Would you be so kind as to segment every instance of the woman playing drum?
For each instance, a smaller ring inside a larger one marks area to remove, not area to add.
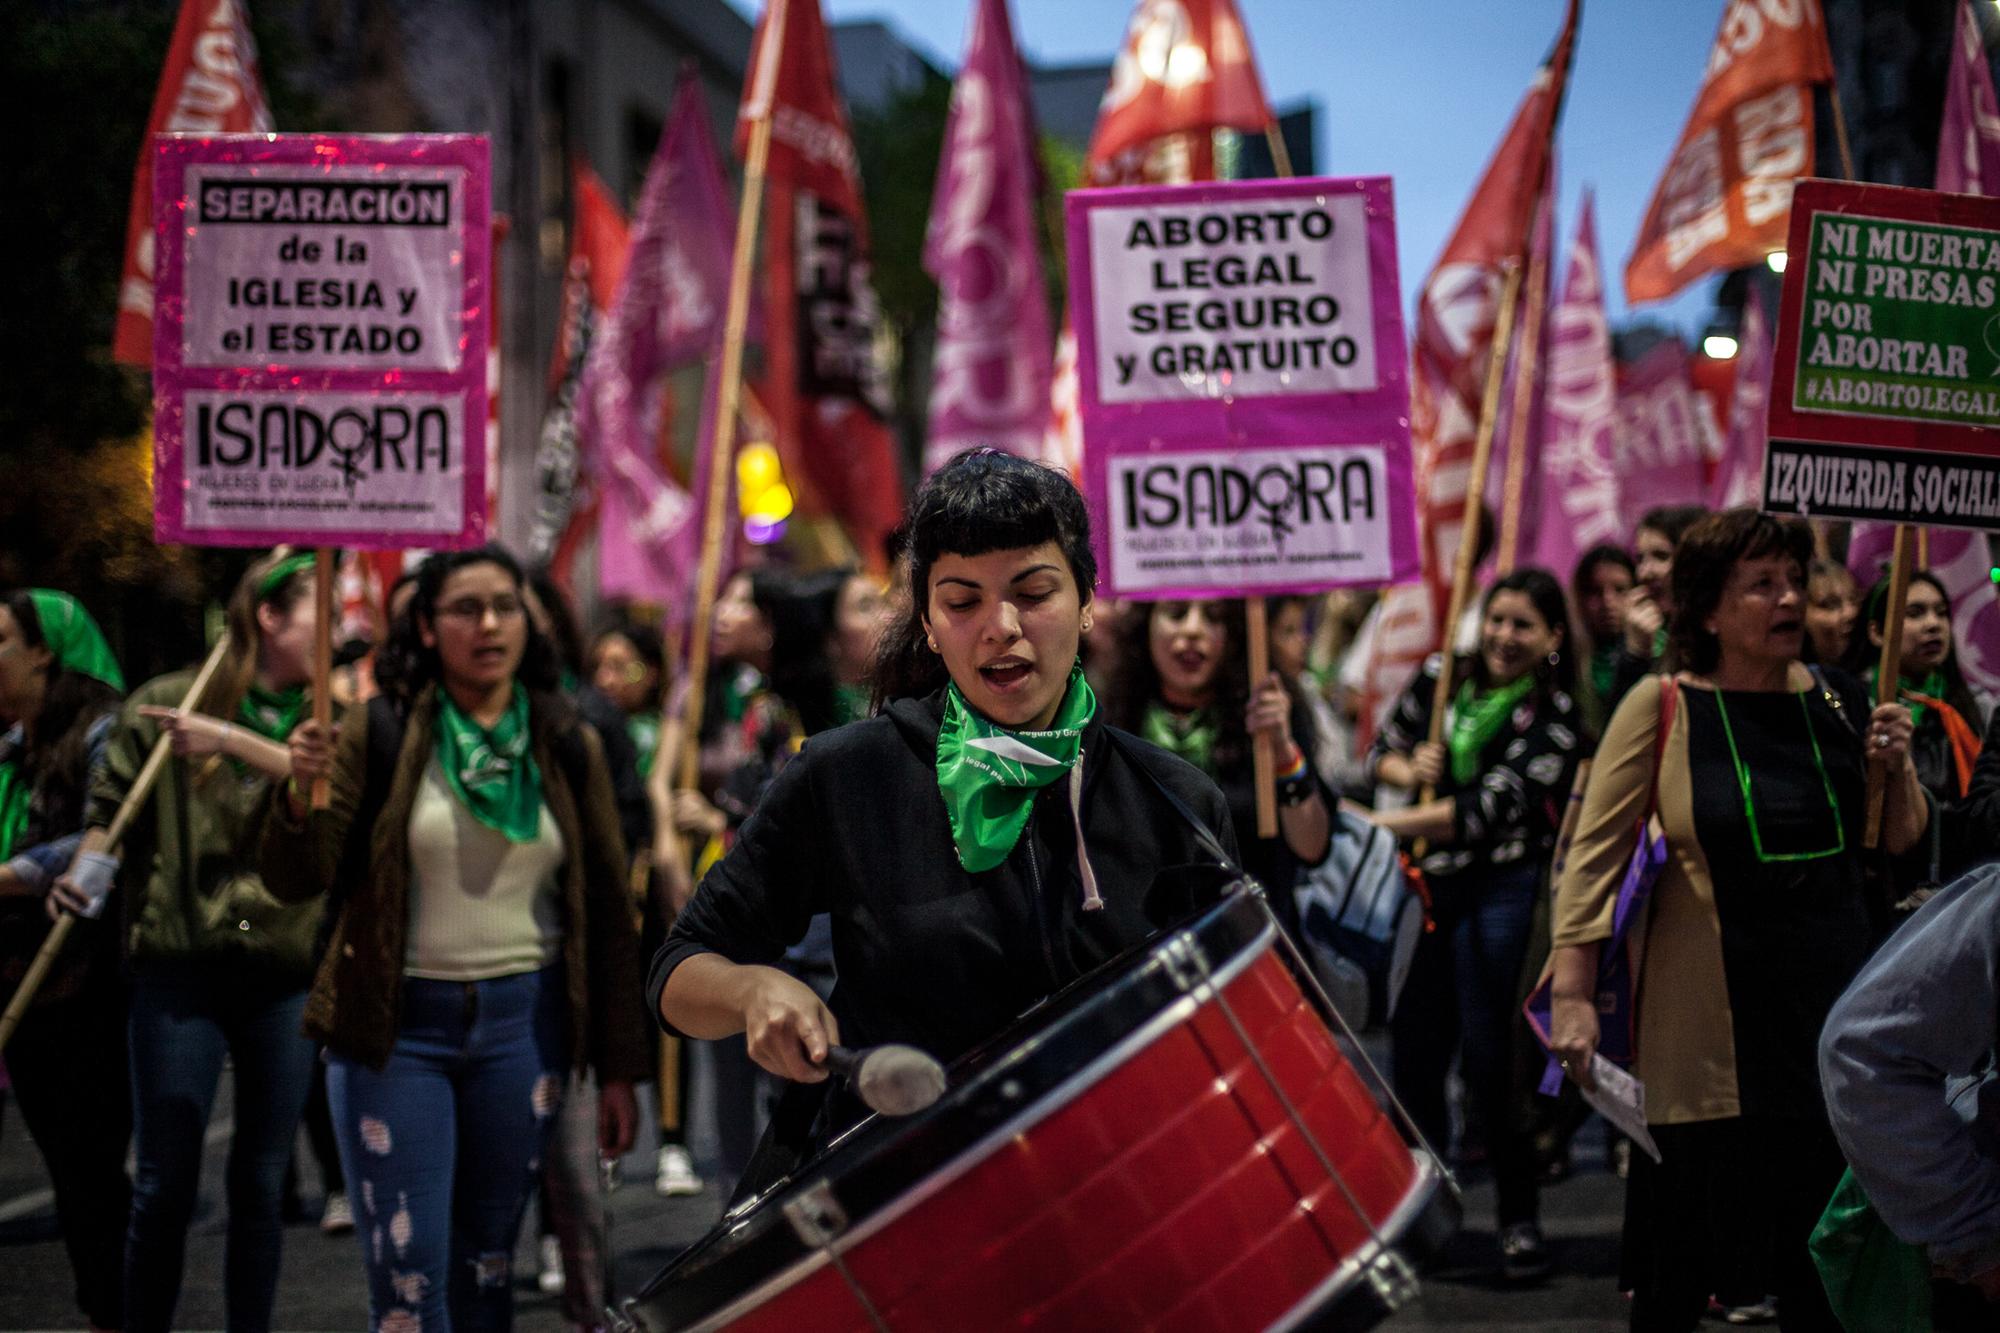
[[[744,1034],[757,1064],[802,1084],[825,1080],[828,1044],[912,1043],[948,1062],[998,1032],[1027,1008],[1216,894],[1225,878],[1173,801],[1188,807],[1235,857],[1228,806],[1196,768],[1104,725],[1078,665],[1079,640],[1090,626],[1095,568],[1083,499],[1059,472],[983,449],[959,456],[924,483],[908,518],[912,603],[887,634],[877,671],[878,716],[814,737],[776,779],[727,856],[708,874],[653,964],[649,990],[669,1028],[703,1040]],[[778,1168],[858,1115],[858,1103],[807,1108],[819,1123],[807,1133],[803,1097],[792,1096],[742,1188],[754,1191]],[[830,913],[838,983],[829,1003],[774,965],[818,912]]]

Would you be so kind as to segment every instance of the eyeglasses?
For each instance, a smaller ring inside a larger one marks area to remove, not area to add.
[[[476,624],[483,621],[490,612],[496,620],[507,621],[523,614],[524,606],[521,598],[503,595],[489,600],[472,597],[462,598],[438,607],[437,615]]]

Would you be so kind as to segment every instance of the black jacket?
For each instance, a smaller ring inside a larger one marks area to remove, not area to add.
[[[820,911],[830,914],[838,980],[830,1003],[847,1046],[909,1042],[948,1062],[995,1034],[1039,1000],[1215,897],[1227,877],[1215,873],[1193,830],[1138,764],[1176,794],[1235,857],[1229,810],[1218,790],[1200,771],[1150,745],[1093,721],[1083,740],[1085,841],[1105,906],[1084,913],[1066,782],[1040,791],[1027,829],[1004,864],[975,875],[959,866],[936,779],[935,754],[943,701],[937,696],[892,702],[883,715],[816,735],[774,781],[727,856],[708,873],[653,963],[648,987],[654,1014],[671,970],[693,954],[713,951],[741,964],[774,964]]]

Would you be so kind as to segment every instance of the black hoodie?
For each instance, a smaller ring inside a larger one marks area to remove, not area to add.
[[[948,1062],[996,1033],[1038,1001],[1215,897],[1228,877],[1191,868],[1216,864],[1154,780],[1171,790],[1236,857],[1229,807],[1208,777],[1164,751],[1094,721],[1084,730],[1083,836],[1105,905],[1085,913],[1066,781],[1042,789],[1022,838],[1000,867],[973,875],[959,865],[938,787],[935,762],[943,695],[891,703],[883,715],[816,735],[772,783],[728,854],[706,876],[653,963],[648,986],[654,1014],[672,969],[693,954],[712,951],[741,964],[773,964],[803,935],[813,914],[830,913],[838,981],[830,1002],[844,1045],[909,1042]]]

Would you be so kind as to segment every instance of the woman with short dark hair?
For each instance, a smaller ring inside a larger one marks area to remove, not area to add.
[[[1029,1006],[1129,947],[1222,883],[1155,883],[1165,869],[1214,863],[1161,786],[1231,845],[1227,807],[1211,782],[1190,765],[1104,725],[1078,662],[1096,574],[1083,499],[1063,474],[994,450],[973,450],[929,477],[912,501],[908,528],[912,602],[887,632],[876,682],[877,715],[812,737],[776,777],[726,855],[706,876],[653,965],[649,991],[662,1021],[680,1034],[713,1041],[744,1034],[756,1064],[798,1084],[823,1083],[829,1044],[911,1043],[949,1061],[999,1032]],[[792,1087],[739,1194],[753,1191],[861,1115],[858,1100]],[[829,1001],[775,965],[821,912],[830,914],[838,980]]]
[[[1692,1330],[1713,1293],[1732,1306],[1762,1300],[1739,1283],[1768,1271],[1786,1328],[1835,1328],[1806,1242],[1843,1169],[1817,1081],[1816,1040],[1828,1010],[1870,951],[1879,922],[1864,884],[1861,841],[1868,762],[1880,763],[1887,782],[1881,841],[1893,854],[1921,837],[1929,811],[1910,758],[1911,719],[1901,704],[1872,709],[1855,682],[1841,674],[1818,677],[1800,662],[1811,538],[1805,527],[1742,508],[1704,518],[1685,533],[1674,556],[1672,642],[1682,669],[1667,700],[1663,680],[1641,682],[1619,707],[1602,742],[1555,898],[1553,1048],[1573,1078],[1586,1083],[1599,1035],[1595,977],[1643,814],[1654,800],[1669,850],[1640,928],[1635,1073],[1646,1086],[1646,1118],[1664,1161],[1634,1152],[1627,1198],[1623,1284],[1634,1292],[1633,1328]]]

